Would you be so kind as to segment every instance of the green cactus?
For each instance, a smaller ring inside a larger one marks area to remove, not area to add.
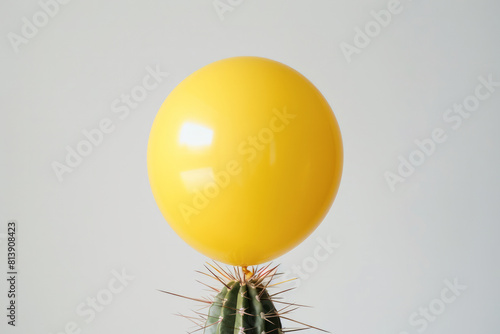
[[[305,329],[315,329],[326,333],[326,331],[284,316],[296,309],[301,305],[276,300],[273,296],[291,289],[286,289],[270,295],[267,289],[286,282],[271,284],[277,273],[277,266],[271,269],[269,265],[260,269],[254,268],[250,272],[246,267],[223,270],[216,262],[215,265],[206,266],[211,275],[199,272],[219,281],[222,285],[220,289],[204,284],[217,293],[213,300],[191,298],[165,291],[160,291],[173,295],[209,304],[208,316],[195,311],[197,317],[183,316],[196,323],[199,328],[191,333],[203,330],[203,334],[283,334],[284,332]],[[282,326],[281,319],[285,319],[306,326],[302,328],[285,330]],[[273,303],[279,303],[287,305],[278,311]]]
[[[251,279],[248,281],[232,281],[225,285],[215,299],[209,310],[204,332],[206,334],[252,334],[271,333],[282,334],[282,325],[277,311],[265,287]]]

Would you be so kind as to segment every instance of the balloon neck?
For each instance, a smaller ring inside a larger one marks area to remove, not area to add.
[[[245,276],[246,280],[248,280],[253,276],[253,272],[249,270],[248,270],[247,266],[242,266],[242,270]]]

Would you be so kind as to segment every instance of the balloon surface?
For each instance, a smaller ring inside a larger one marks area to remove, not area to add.
[[[215,260],[238,266],[255,265],[269,261],[291,250],[312,233],[327,213],[338,190],[342,171],[343,157],[341,134],[333,112],[324,97],[312,83],[294,69],[273,60],[257,57],[235,57],[216,61],[196,71],[180,83],[167,97],[156,116],[150,133],[147,155],[148,173],[153,194],[162,214],[177,234],[196,250]]]

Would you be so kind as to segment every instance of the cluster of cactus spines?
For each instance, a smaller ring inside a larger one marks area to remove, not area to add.
[[[162,292],[204,303],[208,308],[208,315],[194,310],[195,316],[178,315],[188,319],[196,324],[197,328],[190,333],[201,331],[205,334],[280,334],[307,329],[314,329],[324,332],[328,332],[323,330],[289,318],[288,314],[303,305],[281,301],[278,295],[294,288],[279,291],[270,295],[267,288],[272,288],[289,281],[271,284],[274,279],[281,274],[277,272],[278,265],[272,268],[270,264],[261,268],[254,267],[250,270],[246,267],[236,267],[223,269],[218,263],[214,262],[214,266],[210,263],[205,266],[209,273],[199,272],[216,280],[221,284],[219,288],[200,282],[216,294],[210,299],[196,299],[160,290]],[[291,328],[283,329],[281,319],[287,320],[305,326],[300,328]],[[276,310],[275,303],[285,305],[281,310]]]

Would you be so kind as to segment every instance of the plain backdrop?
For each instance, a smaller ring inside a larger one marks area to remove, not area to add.
[[[82,333],[182,333],[194,329],[189,321],[172,314],[197,309],[198,304],[161,293],[156,289],[170,290],[195,297],[208,294],[195,280],[207,259],[184,243],[161,216],[151,192],[146,171],[146,145],[151,124],[163,100],[180,81],[202,66],[226,57],[248,55],[267,57],[288,64],[309,78],[327,98],[339,122],[345,147],[344,173],[339,193],[329,213],[317,230],[297,248],[276,260],[282,271],[298,278],[295,290],[287,293],[287,300],[315,306],[295,311],[294,318],[340,334],[497,333],[500,326],[499,247],[500,87],[481,88],[489,97],[476,101],[473,96],[481,78],[500,83],[500,6],[497,1],[401,0],[397,15],[374,19],[391,1],[211,1],[120,1],[74,0],[54,7],[53,2],[3,0],[0,5],[0,105],[1,109],[0,136],[0,277],[6,277],[6,223],[13,218],[18,224],[17,327],[7,326],[7,280],[0,279],[0,332],[29,334]],[[75,149],[85,137],[82,131],[94,129],[107,118],[114,127],[82,162],[59,180],[53,168],[54,162],[64,163],[68,147]],[[170,73],[126,115],[113,112],[113,102],[140,84],[150,68]],[[430,138],[436,128],[447,137],[425,155],[419,154],[416,142]],[[386,175],[397,175],[402,159],[411,159],[419,165],[406,170],[406,176],[391,187]],[[473,111],[461,115],[446,110],[466,102]],[[112,277],[123,270],[129,278],[122,288]],[[329,252],[316,250],[328,240],[334,245]],[[359,35],[366,28],[370,29],[369,43]],[[89,305],[93,298],[102,302],[93,312]],[[342,48],[355,52],[346,58]],[[219,14],[215,5],[227,11]],[[458,285],[454,292],[448,285]]]

